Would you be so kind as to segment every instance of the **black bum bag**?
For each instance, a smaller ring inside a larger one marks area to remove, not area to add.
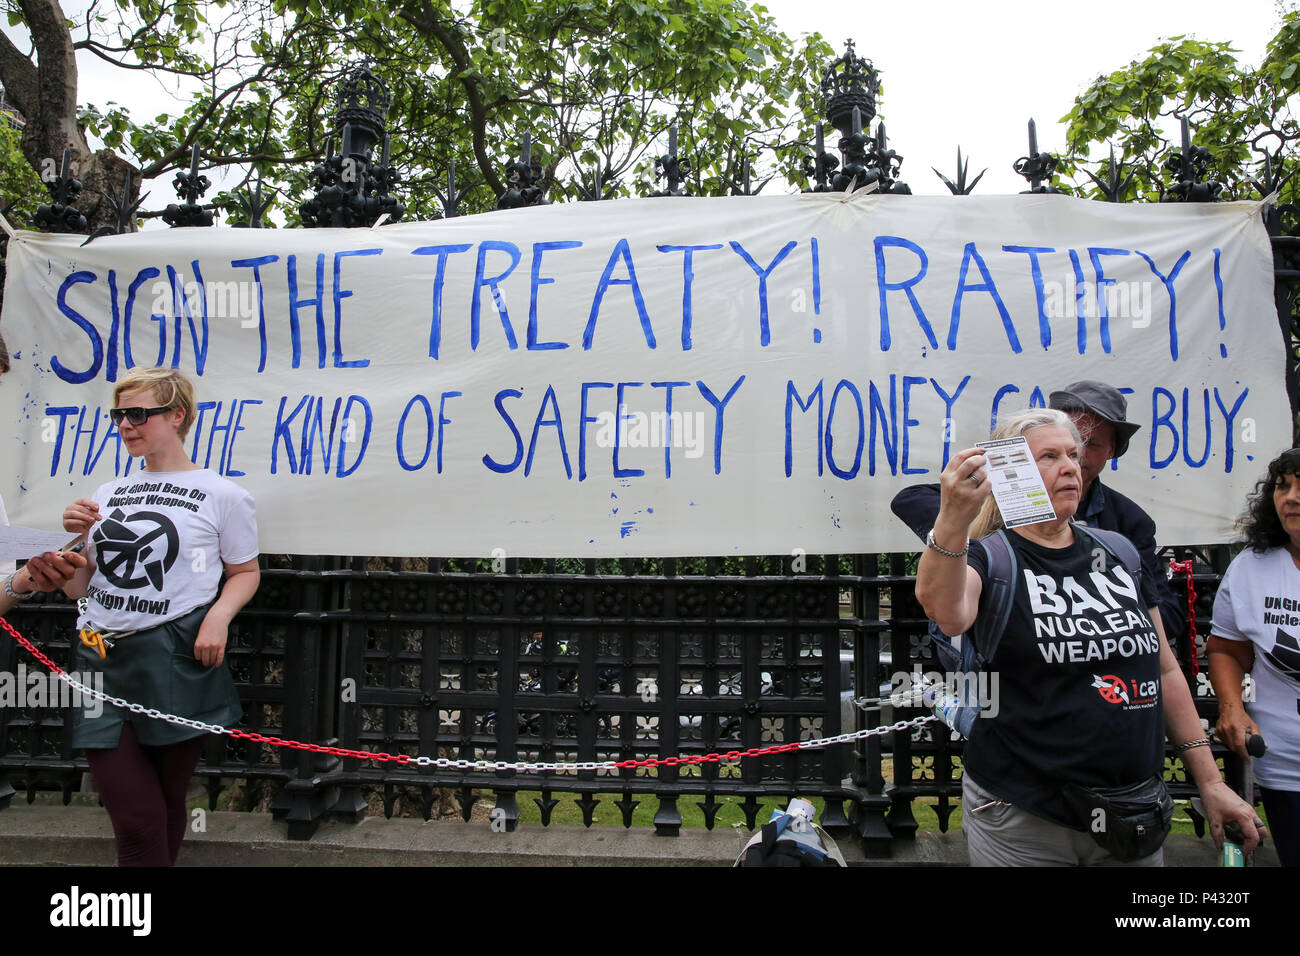
[[[1108,788],[1087,788],[1074,784],[1066,784],[1062,789],[1063,796],[1096,843],[1120,861],[1129,862],[1148,856],[1160,849],[1171,828],[1174,804],[1161,776],[1157,774],[1137,784]]]

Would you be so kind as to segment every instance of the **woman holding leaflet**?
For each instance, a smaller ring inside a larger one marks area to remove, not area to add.
[[[1245,827],[1249,852],[1259,843],[1256,814],[1224,784],[1211,757],[1189,691],[1163,634],[1141,599],[1141,563],[1133,551],[1132,570],[1103,539],[1070,522],[1080,501],[1079,435],[1064,412],[1034,408],[1000,419],[994,439],[1024,435],[1057,517],[1001,532],[1003,521],[992,494],[983,450],[971,447],[955,454],[941,474],[941,508],[918,568],[916,596],[945,634],[964,634],[983,611],[994,536],[1002,533],[1019,569],[1011,578],[1010,614],[995,647],[983,649],[986,669],[999,678],[998,711],[976,719],[964,754],[963,823],[973,865],[1162,865],[1163,820],[1170,806],[1160,778],[1164,759],[1162,731],[1167,732],[1202,794],[1216,844],[1222,841],[1224,820],[1235,819]]]

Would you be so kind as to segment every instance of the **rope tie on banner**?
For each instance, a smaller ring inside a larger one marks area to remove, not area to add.
[[[1199,674],[1199,667],[1197,651],[1195,604],[1197,595],[1194,587],[1193,576],[1193,561],[1189,559],[1185,561],[1171,560],[1169,565],[1170,571],[1174,574],[1185,573],[1187,594],[1188,612],[1188,639],[1190,646],[1189,656],[1193,675]]]
[[[223,726],[169,714],[112,696],[85,685],[73,678],[12,627],[6,619],[0,616],[0,625],[18,644],[72,689],[85,697],[96,699],[153,719],[210,733],[269,745],[342,757],[412,766],[485,771],[551,772],[624,769],[713,763],[794,751],[817,749],[867,738],[917,728],[938,718],[930,714],[880,727],[827,737],[720,753],[679,755],[674,757],[596,761],[540,762],[472,760],[365,751],[303,742]]]

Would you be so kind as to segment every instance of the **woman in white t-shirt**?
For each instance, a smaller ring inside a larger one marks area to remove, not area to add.
[[[78,622],[81,641],[74,643],[74,669],[102,674],[106,693],[166,713],[229,727],[239,719],[242,708],[224,657],[229,626],[237,612],[252,598],[260,582],[255,514],[251,495],[232,482],[192,463],[182,444],[196,411],[193,386],[179,370],[158,368],[132,371],[116,383],[111,417],[130,455],[144,461],[144,469],[102,485],[91,499],[76,500],[64,513],[64,529],[85,536],[89,563],[64,590],[72,598],[85,598]],[[73,744],[84,749],[101,797],[113,823],[120,865],[173,865],[189,819],[185,805],[189,783],[207,737],[203,731],[142,716],[107,704],[97,717],[73,710]]]
[[[1210,678],[1219,703],[1218,736],[1235,752],[1246,758],[1246,740],[1251,733],[1263,736],[1268,750],[1253,763],[1270,830],[1284,867],[1300,867],[1300,448],[1292,448],[1269,463],[1267,477],[1259,482],[1240,525],[1247,545],[1225,572],[1214,604],[1212,634],[1208,646]],[[1243,703],[1243,676],[1248,672],[1253,676],[1254,700]]]

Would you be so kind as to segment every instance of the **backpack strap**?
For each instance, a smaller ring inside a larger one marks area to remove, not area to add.
[[[1072,524],[1073,530],[1077,533],[1083,533],[1084,537],[1093,540],[1105,549],[1112,557],[1121,562],[1137,582],[1141,571],[1141,557],[1136,548],[1128,538],[1118,532],[1096,527],[1077,524]]]
[[[974,665],[971,669],[980,670],[993,657],[1007,624],[1013,604],[1015,579],[1018,572],[1018,563],[1004,529],[1000,529],[979,540],[988,557],[987,577],[981,597],[981,609],[970,632],[974,639],[974,646],[969,653],[963,648],[963,656]]]

